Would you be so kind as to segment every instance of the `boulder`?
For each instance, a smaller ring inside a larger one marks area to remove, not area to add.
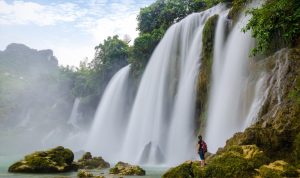
[[[101,157],[93,157],[90,152],[86,152],[82,157],[82,158],[78,160],[77,164],[80,169],[96,169],[109,168],[110,166],[111,165],[107,162]]]
[[[73,163],[74,156],[73,152],[69,149],[60,146],[55,148],[54,148],[47,151],[38,151],[26,156],[23,160],[17,162],[10,166],[8,170],[9,172],[24,173],[55,173],[66,172],[76,170],[76,166]]]
[[[133,175],[142,176],[146,174],[145,170],[140,167],[135,165],[131,165],[127,163],[122,162],[118,162],[115,166],[116,167],[111,168],[109,171],[110,174],[125,175]]]
[[[84,170],[79,170],[77,176],[80,178],[94,177],[93,174],[88,172]]]
[[[78,178],[90,178],[88,177],[97,178],[106,178],[103,176],[95,176],[91,173],[85,170],[79,170],[78,174],[77,175]]]

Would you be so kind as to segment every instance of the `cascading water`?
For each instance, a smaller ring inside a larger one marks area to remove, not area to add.
[[[155,50],[147,66],[141,81],[136,97],[131,114],[123,148],[122,159],[132,162],[136,162],[150,164],[166,163],[171,164],[176,164],[184,160],[193,158],[195,153],[192,149],[195,147],[194,126],[192,125],[194,117],[196,88],[196,78],[199,71],[202,36],[202,29],[208,17],[221,12],[225,7],[220,5],[201,13],[196,13],[191,15],[169,28],[164,37]]]
[[[120,152],[127,121],[128,107],[130,105],[128,96],[129,84],[129,78],[130,66],[126,66],[116,73],[111,80],[108,85],[99,104],[97,111],[95,115],[95,119],[92,126],[85,149],[94,153],[102,156],[106,159],[112,161],[119,161],[119,152]]]
[[[80,103],[80,98],[76,98],[74,102],[70,117],[68,121],[68,123],[72,125],[73,127],[78,128],[79,128],[78,124],[78,120],[77,120],[79,116],[78,112],[78,108]]]
[[[249,57],[250,51],[254,46],[254,39],[252,39],[249,33],[244,33],[240,30],[248,21],[249,17],[241,18],[232,30],[223,46],[219,43],[224,40],[226,18],[222,18],[219,18],[214,48],[213,71],[212,86],[210,94],[208,113],[208,119],[206,135],[206,140],[209,146],[209,151],[216,152],[219,146],[224,146],[226,139],[230,138],[235,133],[244,129],[251,124],[258,112],[260,107],[264,100],[261,99],[264,88],[265,77],[263,76],[258,79],[253,79],[255,84],[253,88],[253,82],[246,82],[250,80],[249,70],[249,66],[252,59]],[[252,88],[250,92],[254,92],[254,96],[246,100],[244,96],[250,91],[246,88]],[[251,100],[250,104],[246,103]]]

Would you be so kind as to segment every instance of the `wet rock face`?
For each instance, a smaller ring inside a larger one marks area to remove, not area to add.
[[[82,157],[82,158],[78,160],[77,164],[79,169],[96,169],[109,168],[110,166],[111,165],[107,162],[101,157],[93,157],[90,152],[86,152]]]
[[[35,152],[29,155],[26,155],[24,159],[20,161],[15,163],[9,167],[9,172],[26,173],[55,173],[66,172],[76,170],[76,166],[74,166],[73,162],[74,156],[73,152],[70,150],[61,146],[60,146],[53,149],[51,149],[47,151],[43,151]]]
[[[146,174],[145,170],[140,167],[135,165],[131,165],[127,163],[122,162],[118,162],[115,166],[116,167],[111,168],[109,171],[110,174],[123,175],[133,175],[142,176]]]

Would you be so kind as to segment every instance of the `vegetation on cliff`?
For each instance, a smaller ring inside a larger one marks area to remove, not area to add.
[[[253,37],[257,39],[257,44],[252,53],[255,55],[259,53],[269,54],[274,52],[284,47],[294,47],[299,40],[300,32],[300,23],[299,25],[300,17],[300,1],[296,0],[288,0],[290,1],[282,0],[270,0],[266,1],[262,7],[249,10],[248,13],[252,15],[252,17],[244,29],[244,31],[251,30]]]

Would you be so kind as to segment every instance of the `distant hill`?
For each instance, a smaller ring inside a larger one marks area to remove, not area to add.
[[[6,49],[4,51],[0,51],[0,71],[8,73],[33,76],[39,74],[48,74],[58,70],[58,62],[57,58],[53,55],[53,51],[49,49],[44,50],[40,50],[32,49],[23,44],[19,44],[13,43],[9,45],[8,45]]]

